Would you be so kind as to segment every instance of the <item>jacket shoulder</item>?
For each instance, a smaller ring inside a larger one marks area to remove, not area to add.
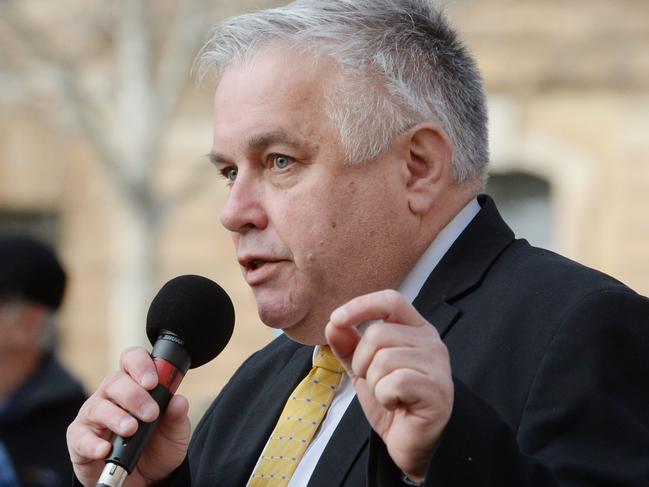
[[[498,279],[504,279],[512,284],[517,283],[537,293],[541,293],[545,291],[558,292],[565,292],[563,301],[570,297],[580,299],[590,294],[603,291],[629,293],[636,293],[619,280],[599,270],[587,266],[551,251],[531,246],[526,240],[516,240],[502,254],[494,264],[492,271]]]

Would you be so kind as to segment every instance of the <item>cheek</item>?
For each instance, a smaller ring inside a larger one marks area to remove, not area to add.
[[[275,226],[280,238],[290,250],[299,270],[311,273],[311,278],[320,282],[326,279],[335,279],[352,270],[346,269],[345,262],[357,263],[364,260],[364,248],[376,241],[381,232],[390,224],[384,220],[390,218],[386,209],[386,188],[375,185],[366,185],[361,181],[351,180],[342,185],[334,181],[323,181],[317,186],[313,186],[299,195],[293,194],[290,200],[292,203],[276,208]]]
[[[326,249],[335,234],[338,223],[338,216],[332,207],[331,200],[326,191],[318,191],[314,189],[305,194],[293,196],[289,204],[277,209],[275,221],[275,226],[280,237],[298,256],[306,262],[312,262],[322,251]]]
[[[330,294],[332,285],[330,281],[336,281],[340,273],[338,268],[345,260],[345,255],[348,244],[344,241],[345,237],[339,230],[342,228],[335,216],[321,210],[317,211],[312,212],[304,211],[287,213],[289,218],[286,231],[281,237],[292,253],[297,274],[296,284],[300,283],[300,287],[305,286],[312,288],[310,292],[318,294],[326,290]]]

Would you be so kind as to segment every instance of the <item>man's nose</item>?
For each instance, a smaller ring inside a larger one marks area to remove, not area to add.
[[[263,203],[263,189],[259,183],[255,181],[254,177],[243,172],[239,172],[236,179],[232,185],[224,207],[221,212],[220,219],[223,226],[231,232],[242,233],[252,229],[261,229],[265,228],[268,222],[267,215]]]

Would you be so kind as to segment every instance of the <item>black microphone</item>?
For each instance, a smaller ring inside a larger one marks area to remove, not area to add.
[[[147,316],[146,333],[154,348],[151,353],[158,373],[159,383],[150,393],[160,407],[160,414],[154,422],[146,423],[139,421],[138,431],[129,438],[116,437],[104,469],[96,487],[121,487],[127,477],[133,470],[150,436],[188,369],[200,366],[215,358],[226,346],[232,334],[234,325],[234,311],[230,298],[220,286],[205,277],[194,275],[183,275],[168,281],[160,290],[151,303]]]

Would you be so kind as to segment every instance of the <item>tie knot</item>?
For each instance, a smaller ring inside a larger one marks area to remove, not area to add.
[[[338,373],[342,373],[344,370],[340,363],[333,353],[328,345],[324,345],[319,347],[318,353],[316,355],[314,362],[314,367],[318,367],[326,369],[330,371]]]

